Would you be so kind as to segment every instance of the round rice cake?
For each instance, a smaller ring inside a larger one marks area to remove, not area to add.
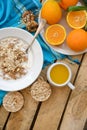
[[[17,112],[18,111],[23,107],[24,103],[24,99],[21,93],[19,92],[8,92],[10,93],[6,94],[3,100],[3,105],[6,110],[10,112]]]
[[[47,82],[42,80],[43,81],[39,81],[39,80],[35,82],[31,87],[31,94],[32,98],[33,98],[37,101],[43,101],[47,100],[50,96],[52,91],[51,92],[51,87],[50,86]]]

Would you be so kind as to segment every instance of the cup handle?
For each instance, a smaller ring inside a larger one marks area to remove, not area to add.
[[[69,81],[68,85],[72,90],[75,89],[75,86],[70,82]]]

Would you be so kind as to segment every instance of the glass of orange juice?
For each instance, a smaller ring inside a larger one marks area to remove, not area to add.
[[[49,83],[54,86],[58,87],[62,87],[66,85],[68,85],[72,90],[76,87],[70,82],[72,75],[72,73],[70,67],[66,64],[62,62],[57,62],[55,63],[54,63],[48,68],[47,73],[47,78]]]

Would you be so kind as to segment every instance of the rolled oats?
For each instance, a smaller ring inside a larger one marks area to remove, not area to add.
[[[27,23],[35,19],[35,17],[32,11],[25,11],[22,16],[22,19],[24,23]]]
[[[25,49],[26,51],[27,44],[24,44],[26,43],[21,40],[21,39],[13,37],[9,37],[7,38],[1,39],[0,42],[0,77],[2,77],[4,79],[16,79],[21,77],[21,76],[26,74],[28,70],[28,54],[27,56]]]
[[[28,12],[28,10],[26,11],[22,14],[22,20],[25,25],[26,25],[26,29],[30,32],[35,32],[37,30],[38,24],[35,20],[35,16],[36,17],[33,13],[33,12],[29,10]]]

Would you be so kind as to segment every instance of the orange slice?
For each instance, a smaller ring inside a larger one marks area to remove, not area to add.
[[[56,24],[48,26],[45,32],[45,38],[48,43],[52,45],[59,45],[63,43],[66,37],[66,31],[64,27],[62,25],[58,24]]]
[[[80,10],[82,11],[72,11],[68,12],[67,17],[67,22],[70,27],[75,29],[79,29],[84,27],[86,23],[87,18],[86,17],[87,13],[86,15],[86,11]]]

